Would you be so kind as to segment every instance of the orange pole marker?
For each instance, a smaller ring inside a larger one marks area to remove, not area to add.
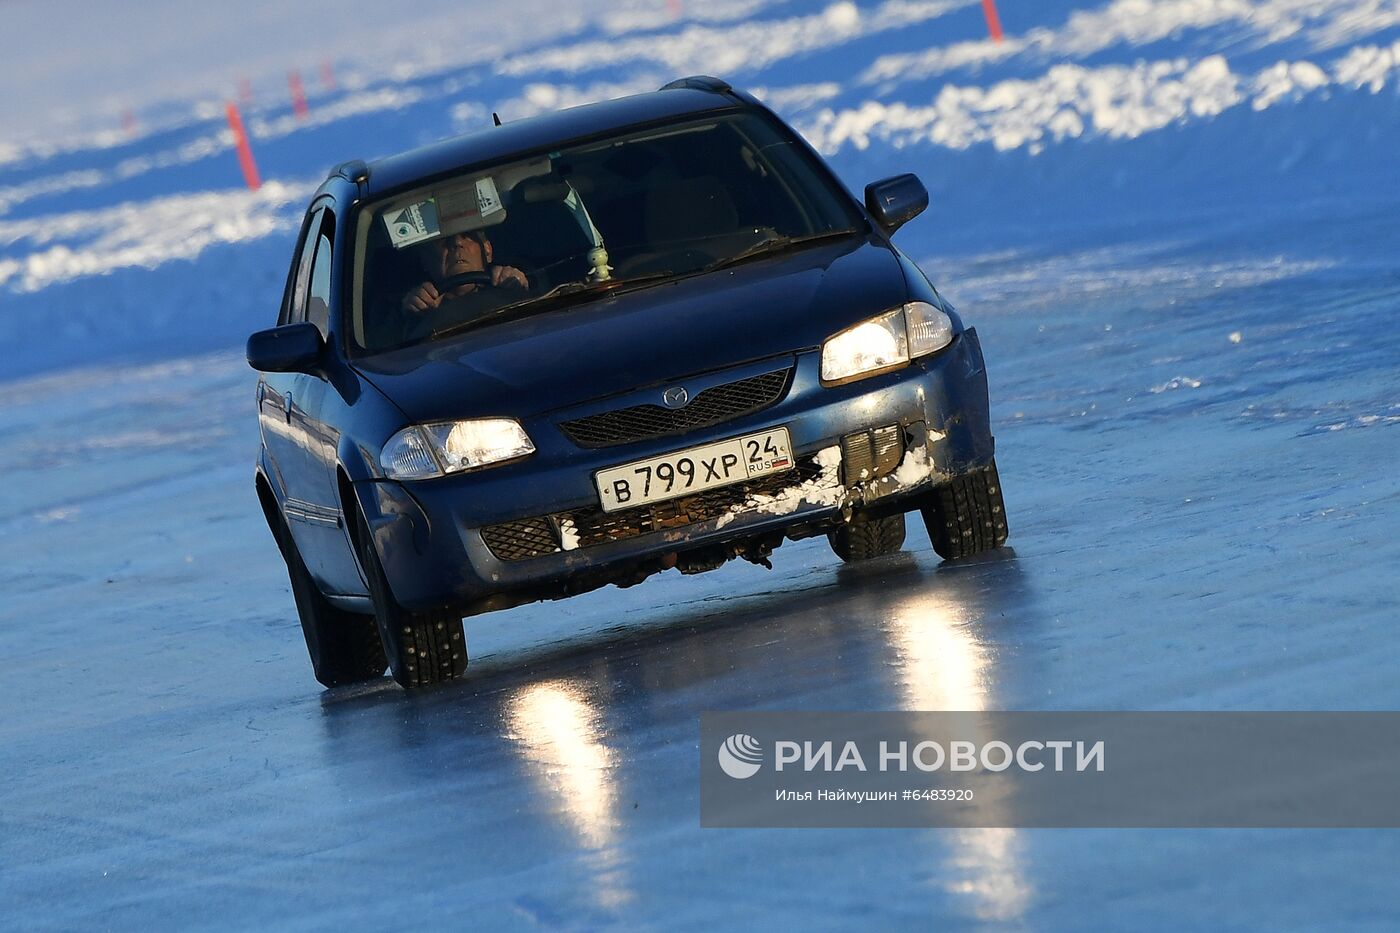
[[[254,192],[261,187],[260,178],[237,105],[230,100],[226,105],[226,112],[229,126],[234,136],[236,150],[247,187]]]
[[[982,0],[982,5],[991,39],[995,42],[1001,42],[1003,38],[1003,32],[998,13],[994,0]]]
[[[137,135],[139,128],[137,120],[134,113],[131,108],[127,107],[122,110],[122,123],[124,132],[128,138],[133,138]]]
[[[294,69],[288,73],[288,81],[292,99],[293,110],[297,119],[306,119],[310,113],[305,94],[304,88],[300,74],[298,70]]]
[[[320,80],[323,90],[327,92],[335,90],[336,84],[333,67],[329,59],[324,59],[320,65]]]

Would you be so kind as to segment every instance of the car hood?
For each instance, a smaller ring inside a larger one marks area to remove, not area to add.
[[[908,288],[892,247],[861,237],[786,254],[755,259],[733,267],[660,284],[485,327],[454,337],[356,360],[356,368],[416,423],[483,416],[527,417],[642,387],[817,346],[832,333],[907,300]]]

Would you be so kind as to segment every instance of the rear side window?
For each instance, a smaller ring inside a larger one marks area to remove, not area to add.
[[[333,217],[330,211],[326,210],[323,215],[321,229],[317,237],[314,260],[310,272],[305,316],[306,320],[316,325],[323,337],[327,337],[332,263],[332,249]]]
[[[309,274],[321,224],[322,209],[318,209],[306,227],[293,270],[290,283],[278,321],[279,325],[298,322],[304,320],[305,304]]]

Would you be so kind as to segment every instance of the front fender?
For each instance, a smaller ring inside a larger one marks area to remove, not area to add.
[[[348,435],[341,433],[337,451],[337,462],[346,479],[353,484],[382,478],[382,472],[375,457],[358,445]]]

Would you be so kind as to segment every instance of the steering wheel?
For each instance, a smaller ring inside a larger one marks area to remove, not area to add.
[[[481,288],[494,288],[490,273],[486,271],[471,271],[448,276],[434,283],[440,294],[444,295],[461,287],[471,285]]]
[[[423,339],[429,337],[443,324],[441,306],[421,312],[399,312],[404,337],[411,340]],[[475,286],[480,289],[494,288],[489,271],[476,270],[456,274],[433,280],[433,284],[444,299],[442,303],[446,305],[450,300],[449,293],[464,286]]]

